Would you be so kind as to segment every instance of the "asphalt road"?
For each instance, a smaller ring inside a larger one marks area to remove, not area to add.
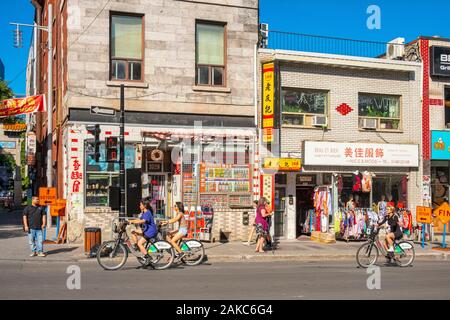
[[[136,269],[138,263],[130,260],[124,269],[119,271],[104,271],[93,261],[79,263],[81,278],[81,289],[68,290],[66,284],[67,280],[70,275],[66,273],[69,264],[53,262],[24,262],[0,261],[0,299],[164,299],[239,299],[284,299],[450,299],[450,262],[442,261],[417,261],[413,267],[407,268],[380,266],[380,290],[367,288],[367,280],[370,276],[365,269],[356,268],[355,262],[271,262],[267,263],[259,262],[221,263],[207,264],[194,267],[179,267],[162,271]]]

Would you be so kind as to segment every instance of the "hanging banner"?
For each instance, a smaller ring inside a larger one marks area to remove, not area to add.
[[[32,96],[24,98],[18,99],[11,99],[3,100],[0,104],[0,117],[4,117],[20,115],[25,114],[38,112],[42,112],[46,111],[46,107],[45,102],[44,95],[39,95],[37,96]]]
[[[270,206],[274,211],[275,185],[275,181],[274,179],[275,175],[271,174],[262,174],[260,177],[261,181],[260,183],[261,193],[260,191],[261,196],[266,198],[270,204]]]
[[[275,97],[274,93],[275,89],[275,72],[274,63],[269,63],[263,64],[263,81],[262,110],[262,127],[264,132],[263,137],[264,142],[273,142],[273,138],[272,131],[274,128],[274,101]]]

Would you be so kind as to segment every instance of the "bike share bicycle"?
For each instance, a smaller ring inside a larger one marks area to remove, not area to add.
[[[367,268],[373,265],[377,262],[380,252],[389,260],[389,254],[384,246],[381,242],[379,238],[379,230],[385,227],[374,228],[373,231],[370,227],[367,232],[369,235],[368,241],[359,248],[356,254],[356,258],[357,262],[360,267]],[[404,267],[411,265],[413,263],[415,256],[415,252],[413,244],[411,242],[404,240],[394,240],[394,256],[392,260],[399,266]]]
[[[170,267],[174,260],[174,250],[171,244],[159,237],[161,231],[161,227],[158,223],[158,234],[156,239],[151,239],[144,245],[151,259],[146,263],[145,259],[140,251],[134,249],[126,232],[126,229],[129,224],[127,220],[122,219],[119,223],[115,223],[113,230],[116,235],[114,240],[107,241],[102,243],[97,252],[97,261],[102,268],[106,270],[119,270],[124,266],[130,253],[136,257],[139,263],[145,267],[149,266],[155,269],[160,270],[166,269]]]
[[[205,250],[202,242],[195,239],[181,239],[177,241],[177,244],[181,249],[184,254],[182,258],[178,260],[189,266],[195,266],[203,262],[205,255]],[[160,229],[163,231],[159,234],[161,239],[166,239],[167,234],[167,229]],[[177,252],[173,246],[171,245],[174,257],[176,256]],[[174,259],[173,264],[176,260],[178,259]]]

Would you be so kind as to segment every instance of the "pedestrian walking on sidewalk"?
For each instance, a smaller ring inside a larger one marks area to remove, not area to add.
[[[255,252],[262,253],[266,252],[263,249],[265,240],[268,234],[269,230],[269,226],[267,221],[265,218],[271,214],[267,211],[267,200],[265,197],[261,197],[259,201],[257,210],[256,215],[256,231],[259,237],[256,246]]]
[[[32,252],[30,256],[36,256],[45,257],[46,255],[43,251],[43,231],[46,227],[47,220],[46,215],[44,208],[39,205],[39,198],[36,196],[32,196],[32,205],[25,208],[23,212],[23,219],[24,229],[28,234],[29,240],[29,244]]]

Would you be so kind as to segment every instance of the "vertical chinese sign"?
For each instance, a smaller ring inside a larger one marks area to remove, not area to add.
[[[71,192],[74,193],[79,193],[80,191],[80,187],[82,180],[82,173],[80,170],[81,165],[78,159],[78,157],[72,157],[72,163],[70,177],[71,175],[71,183],[72,181]]]
[[[274,140],[273,134],[275,114],[274,110],[275,104],[274,105],[275,93],[275,67],[273,62],[269,63],[263,64],[263,92],[261,104],[262,106],[262,122],[263,138],[263,142],[268,143],[272,143]]]
[[[274,195],[275,187],[275,181],[274,177],[276,177],[272,174],[262,174],[261,177],[261,184],[260,182],[261,188],[261,193],[260,191],[261,196],[266,198],[270,203],[272,210],[274,210],[274,203],[275,193]]]

